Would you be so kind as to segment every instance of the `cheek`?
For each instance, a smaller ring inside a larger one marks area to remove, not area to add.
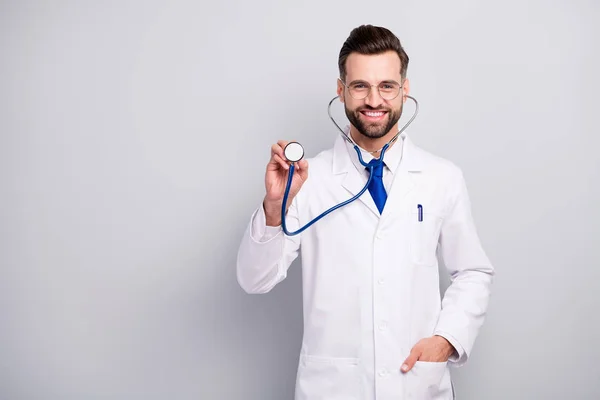
[[[347,95],[349,96],[345,96],[345,102],[344,100],[345,106],[346,108],[354,112],[361,106],[361,102],[354,99],[351,96]]]
[[[403,97],[401,98],[399,97],[389,104],[390,108],[398,112],[401,110],[405,101],[405,98]]]

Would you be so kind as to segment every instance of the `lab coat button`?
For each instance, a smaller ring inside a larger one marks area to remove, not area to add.
[[[385,330],[387,326],[385,322],[381,322],[379,325],[379,329],[380,331],[384,331]]]
[[[378,281],[377,281],[379,285],[384,285],[382,284],[386,281],[382,278],[379,278]]]
[[[387,372],[388,373],[386,369],[384,368],[385,369],[381,369],[379,373],[380,378],[381,377],[383,377],[387,376]]]

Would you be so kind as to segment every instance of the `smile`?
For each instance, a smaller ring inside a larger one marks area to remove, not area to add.
[[[369,120],[377,121],[378,120],[382,119],[387,113],[387,111],[360,111],[361,114],[365,116]]]

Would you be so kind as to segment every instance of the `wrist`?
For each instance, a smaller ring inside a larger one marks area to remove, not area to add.
[[[265,214],[266,226],[281,226],[281,202],[277,203],[265,199],[263,202],[263,207]]]
[[[434,337],[440,341],[444,347],[446,352],[446,355],[449,357],[456,353],[456,349],[454,347],[445,337],[438,335],[434,335]]]

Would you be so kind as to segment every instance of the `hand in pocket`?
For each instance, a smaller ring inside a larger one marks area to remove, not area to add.
[[[444,338],[438,335],[423,339],[413,346],[410,354],[404,362],[400,370],[405,373],[411,370],[417,361],[426,362],[447,362],[449,358],[453,353],[455,351],[453,346]]]

